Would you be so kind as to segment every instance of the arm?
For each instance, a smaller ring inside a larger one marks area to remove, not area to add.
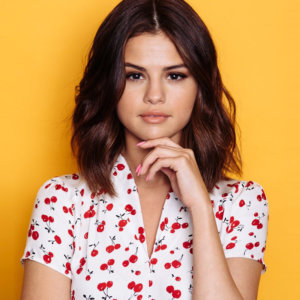
[[[251,300],[256,299],[261,271],[262,268],[260,263],[246,258],[230,258],[226,260],[218,233],[212,209],[210,204],[207,200],[208,204],[190,209],[193,222],[193,230],[194,234],[193,239],[194,275],[193,300],[217,299],[228,300],[240,299]]]
[[[22,292],[21,296],[21,300],[41,300],[39,299],[48,300],[56,299],[65,300],[70,300],[71,280],[67,277],[52,269],[37,262],[29,260],[24,261],[24,274]]]

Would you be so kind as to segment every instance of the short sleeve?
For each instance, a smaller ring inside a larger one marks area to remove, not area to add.
[[[268,230],[269,208],[267,199],[263,188],[255,182],[250,181],[248,182],[240,182],[239,185],[234,187],[240,190],[237,197],[232,202],[231,210],[225,219],[227,226],[225,226],[223,245],[224,253],[226,258],[235,257],[243,257],[256,260],[262,264],[263,268],[260,274],[264,274],[267,268],[264,259],[264,255],[266,247],[267,234]]]
[[[23,266],[24,260],[29,259],[44,264],[70,278],[71,278],[71,259],[73,254],[74,244],[74,237],[73,233],[74,225],[74,214],[73,191],[67,187],[62,177],[58,177],[49,180],[40,188],[36,196],[30,221],[25,249],[21,261]]]

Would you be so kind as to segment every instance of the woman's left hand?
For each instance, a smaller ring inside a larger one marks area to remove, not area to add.
[[[147,174],[146,180],[151,180],[157,171],[161,171],[168,176],[174,193],[178,196],[188,209],[190,209],[198,205],[210,203],[210,199],[205,185],[199,170],[193,151],[182,147],[174,142],[169,138],[161,138],[157,139],[149,140],[138,146],[144,149],[151,148],[155,148],[147,154],[141,163],[141,167],[139,171],[139,175]]]

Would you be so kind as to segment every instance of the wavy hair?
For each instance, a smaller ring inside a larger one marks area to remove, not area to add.
[[[117,116],[116,107],[125,87],[124,47],[129,39],[144,33],[151,33],[164,32],[174,44],[185,64],[198,84],[198,95],[196,99],[190,120],[183,130],[181,146],[192,149],[208,191],[210,191],[219,180],[225,179],[228,172],[241,175],[241,156],[236,142],[235,123],[236,108],[234,100],[223,84],[217,62],[216,50],[210,34],[205,24],[191,6],[182,0],[122,0],[107,16],[98,29],[88,56],[88,61],[82,78],[76,89],[75,100],[76,104],[72,119],[73,133],[71,141],[72,151],[76,157],[79,169],[93,192],[103,189],[112,196],[117,196],[110,178],[110,173],[117,158],[125,145],[124,130],[122,125]]]

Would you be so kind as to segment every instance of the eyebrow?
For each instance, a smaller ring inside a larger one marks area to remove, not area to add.
[[[164,71],[168,71],[173,69],[182,68],[182,67],[187,68],[185,64],[177,64],[179,65],[175,65],[164,67],[163,69]],[[125,66],[134,68],[141,71],[145,72],[146,70],[145,68],[131,63],[125,63]]]

